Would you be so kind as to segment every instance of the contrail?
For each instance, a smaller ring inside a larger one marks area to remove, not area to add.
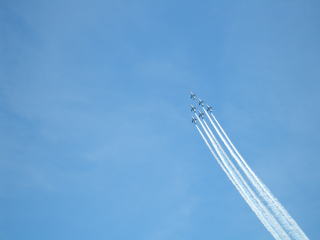
[[[219,158],[216,154],[200,129],[197,125],[195,125],[203,140],[209,149],[211,153],[218,163],[223,170],[226,174],[229,179],[234,185],[240,194],[250,207],[266,228],[277,240],[281,240],[281,239],[278,234],[274,231],[270,225],[266,220],[264,216],[262,216],[250,199],[247,196],[241,188],[228,171]]]
[[[250,207],[255,209],[258,214],[256,214],[260,220],[265,226],[272,235],[277,239],[286,240],[290,240],[289,236],[285,232],[277,221],[271,214],[268,209],[267,209],[256,195],[248,185],[241,175],[237,169],[226,154],[217,140],[213,134],[211,130],[205,121],[206,120],[202,120],[197,116],[198,119],[202,127],[205,131],[207,135],[219,156],[222,161],[231,174],[235,181],[240,187],[246,197],[251,204]],[[263,217],[267,221],[261,221]]]
[[[198,100],[199,107],[203,109],[205,113],[196,114],[196,108],[191,104],[191,109],[195,114],[196,117],[192,117],[192,121],[195,125],[198,131],[211,153],[230,180],[253,211],[261,222],[276,240],[308,240],[308,238],[295,221],[277,199],[273,195],[270,191],[256,175],[240,154],[218,121],[212,113],[212,107],[208,106],[206,111],[204,107],[204,101],[199,99],[195,94],[191,93],[191,99]],[[207,123],[204,119],[204,114],[208,118],[213,128],[209,127]],[[221,145],[215,134],[217,132],[218,138],[222,141]],[[228,150],[229,156],[226,152],[222,145]],[[201,128],[197,126],[197,122],[200,122]]]
[[[213,114],[209,115],[207,111],[203,107],[203,109],[212,125],[227,148],[230,153],[234,158],[240,167],[253,185],[261,197],[263,199],[287,232],[293,239],[298,240],[308,240],[307,236],[304,233],[298,225],[277,199],[273,196],[271,192],[262,182],[255,174],[235,147],[226,133],[217,120]]]

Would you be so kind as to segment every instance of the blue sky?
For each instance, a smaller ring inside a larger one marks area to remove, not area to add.
[[[99,239],[175,240],[208,239],[271,239],[271,235],[265,230],[213,159],[191,124],[188,95],[190,89],[215,106],[216,115],[250,165],[285,206],[311,239],[320,239],[319,225],[320,211],[319,173],[320,69],[320,1],[227,1],[135,1],[70,0],[44,1],[2,0],[0,4],[0,196],[0,238],[8,240]]]

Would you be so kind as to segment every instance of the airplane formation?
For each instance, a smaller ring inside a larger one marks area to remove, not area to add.
[[[213,113],[213,107],[209,105],[205,105],[205,102],[199,98],[195,94],[191,92],[190,97],[194,103],[191,107],[191,111],[193,115],[192,122],[214,158],[243,198],[261,222],[276,240],[307,240],[309,239],[291,216],[260,179],[256,175],[246,162],[234,145],[216,118]]]
[[[199,106],[204,107],[204,101],[199,98],[192,92],[190,94],[190,98],[198,103]],[[213,111],[213,107],[209,105],[207,105],[205,109],[207,110],[207,112],[211,113]],[[204,119],[205,113],[201,111],[198,111],[198,114],[199,118]],[[197,108],[193,105],[189,106],[191,107],[191,111],[195,113],[197,113]],[[193,117],[192,118],[192,123],[197,124],[197,118]]]

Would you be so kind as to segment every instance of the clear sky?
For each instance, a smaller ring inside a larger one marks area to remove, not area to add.
[[[188,94],[192,90],[214,106],[216,115],[250,165],[279,199],[311,239],[320,239],[320,176],[319,171],[320,133],[320,1],[297,0],[197,1],[164,0],[160,1],[90,0],[65,0],[45,1],[2,0],[0,6],[0,237],[4,240],[84,240],[88,239],[101,240],[185,240],[204,239],[243,240],[271,240],[271,236],[262,226],[211,156],[191,123],[190,103]]]

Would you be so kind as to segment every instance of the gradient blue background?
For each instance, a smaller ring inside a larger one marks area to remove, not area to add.
[[[280,200],[311,239],[320,239],[319,221],[320,215],[319,132],[320,108],[320,2],[296,0],[230,1],[132,1],[72,0],[42,1],[2,0],[0,6],[0,238],[4,240],[131,239],[144,240],[245,239],[271,239],[271,235],[266,231],[212,158],[190,121],[189,95],[190,89],[215,106],[216,115],[250,165]]]

